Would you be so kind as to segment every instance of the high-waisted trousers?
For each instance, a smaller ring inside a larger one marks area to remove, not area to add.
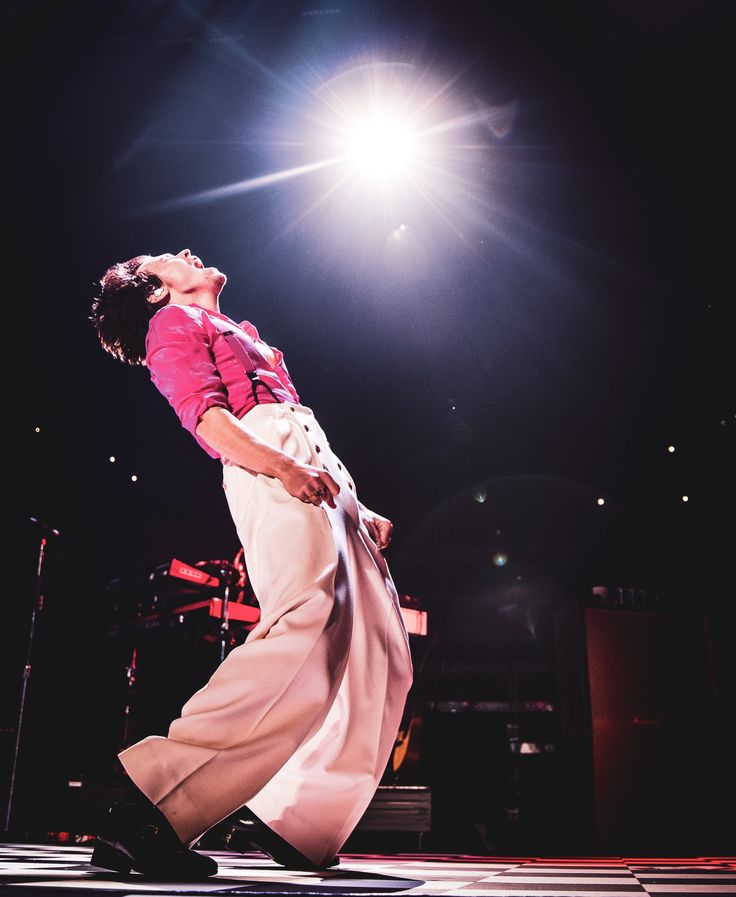
[[[386,562],[359,516],[355,484],[345,465],[333,451],[311,409],[301,404],[257,404],[242,421],[264,441],[301,461],[327,470],[341,488],[334,508],[304,502],[290,495],[279,480],[226,462],[223,467],[226,496],[244,552],[248,574],[261,610],[260,620],[243,643],[228,654],[205,685],[190,698],[168,728],[168,736],[149,736],[118,755],[130,778],[163,813],[184,843],[193,844],[211,827],[245,806],[316,864],[326,863],[339,851],[369,805],[393,750],[412,677],[411,654],[396,589]]]

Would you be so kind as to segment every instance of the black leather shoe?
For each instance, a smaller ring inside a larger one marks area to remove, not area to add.
[[[97,835],[90,865],[128,875],[132,869],[150,878],[169,880],[199,881],[216,874],[218,870],[217,864],[211,858],[188,849],[180,840],[164,815],[141,794],[142,799],[125,800],[111,805],[103,832]]]
[[[229,820],[229,827],[224,839],[226,848],[245,853],[250,845],[256,847],[278,864],[292,870],[321,871],[339,865],[340,861],[337,856],[322,865],[316,864],[295,848],[261,820],[251,811],[244,807],[233,817]]]

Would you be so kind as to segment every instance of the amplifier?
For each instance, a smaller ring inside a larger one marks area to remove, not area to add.
[[[431,827],[431,788],[427,786],[379,786],[365,813],[356,827],[356,831],[427,832]]]

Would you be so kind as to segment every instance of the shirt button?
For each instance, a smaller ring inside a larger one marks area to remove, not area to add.
[[[348,485],[351,490],[354,488],[352,483],[350,482],[349,481]]]
[[[317,453],[321,452],[321,450],[320,446],[316,445],[315,444],[315,449]]]
[[[295,410],[294,406],[290,406],[292,405],[289,406],[291,411],[295,411]]]
[[[338,465],[338,469],[342,470],[342,466],[341,463],[338,462],[337,467]]]
[[[308,432],[310,428],[306,425],[304,427],[305,431],[307,431]]]

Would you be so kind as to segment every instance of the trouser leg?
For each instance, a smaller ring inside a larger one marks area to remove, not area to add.
[[[127,749],[119,757],[135,784],[163,811],[183,841],[190,843],[257,793],[326,716],[340,685],[349,653],[352,625],[352,599],[345,574],[346,552],[323,513],[290,497],[274,514],[273,502],[256,494],[273,486],[245,481],[252,525],[247,542],[260,560],[251,573],[257,593],[261,576],[267,576],[262,619],[243,645],[230,652],[206,685],[183,706],[181,717],[172,722],[167,737],[151,736]],[[237,478],[231,478],[230,487],[237,489]]]
[[[250,809],[274,830],[320,864],[328,861],[338,852],[362,816],[374,794],[394,746],[411,679],[411,662],[397,595],[384,560],[367,534],[356,531],[349,545],[353,583],[357,599],[349,659],[338,694],[319,730],[308,739],[255,797],[247,802]]]
[[[232,466],[224,468],[227,496],[263,616],[244,644],[231,652],[205,686],[188,701],[166,738],[153,736],[124,751],[120,758],[135,783],[162,810],[185,843],[192,843],[214,824],[252,800],[282,836],[317,864],[339,849],[370,800],[393,745],[409,683],[411,663],[396,593],[384,560],[358,520],[354,486],[310,413],[278,406],[260,407],[246,418],[263,439],[308,463],[322,462],[342,483],[336,509],[312,507],[288,495],[279,481]]]

